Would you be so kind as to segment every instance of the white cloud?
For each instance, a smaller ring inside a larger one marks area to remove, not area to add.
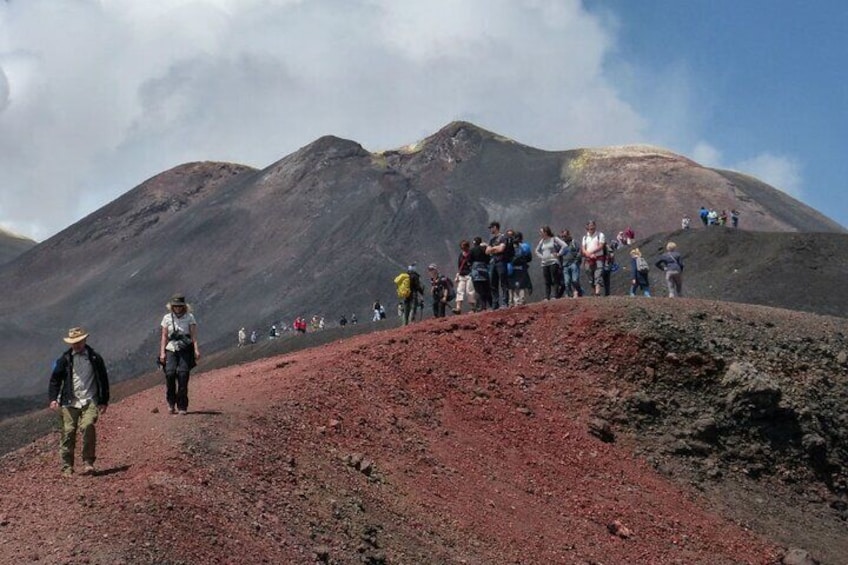
[[[227,160],[262,167],[327,133],[353,139],[374,150],[396,147],[419,139],[454,119],[463,119],[546,150],[657,140],[666,146],[692,146],[698,126],[688,68],[682,64],[656,78],[654,93],[665,93],[654,106],[636,110],[622,92],[622,70],[636,74],[642,84],[651,83],[651,70],[610,66],[618,25],[608,14],[591,15],[579,0],[150,0],[82,0],[58,3],[54,0],[0,1],[0,225],[38,239],[44,239],[160,171],[191,160]],[[778,176],[780,157],[750,162],[751,166]],[[721,161],[721,152],[706,144],[695,148],[700,160]],[[787,183],[793,167],[785,167],[779,185],[787,191],[800,184]]]
[[[704,141],[699,141],[692,150],[691,155],[693,160],[706,167],[718,168],[722,168],[722,156],[719,150],[710,144]]]
[[[375,150],[412,142],[455,119],[467,119],[528,144],[558,149],[642,139],[646,122],[619,94],[602,67],[614,39],[603,24],[584,10],[579,0],[439,0],[399,2],[395,0],[97,0],[59,3],[48,0],[0,3],[0,126],[0,224],[42,240],[158,172],[188,160],[215,159],[265,166],[325,133],[354,139]]]
[[[731,168],[751,175],[781,190],[796,199],[803,200],[804,196],[803,192],[802,167],[796,158],[768,153],[763,153],[741,162]]]

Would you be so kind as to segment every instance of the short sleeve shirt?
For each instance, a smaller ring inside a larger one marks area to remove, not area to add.
[[[161,323],[161,327],[165,328],[168,335],[170,335],[175,329],[187,336],[191,335],[189,326],[196,325],[196,320],[192,313],[187,312],[180,317],[175,314],[169,313],[165,314]],[[171,351],[177,351],[177,347],[173,341],[169,341],[166,346],[166,350]]]

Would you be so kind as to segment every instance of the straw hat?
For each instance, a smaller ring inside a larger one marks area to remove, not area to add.
[[[68,330],[68,336],[62,339],[69,344],[74,344],[85,340],[89,335],[83,328],[79,327],[75,327]]]

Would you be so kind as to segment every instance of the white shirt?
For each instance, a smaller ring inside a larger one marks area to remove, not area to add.
[[[603,255],[603,246],[605,242],[605,238],[603,232],[596,231],[593,235],[587,234],[583,236],[582,243],[583,251],[589,254],[597,257]]]
[[[180,317],[172,313],[165,314],[160,326],[166,329],[166,334],[169,335],[176,329],[187,336],[191,336],[190,328],[192,325],[196,326],[196,321],[192,313],[186,312]],[[170,339],[166,346],[166,350],[174,352],[178,350],[176,342]]]
[[[93,367],[87,353],[87,350],[83,349],[80,353],[72,353],[73,373],[73,391],[75,398],[72,404],[75,408],[82,408],[88,405],[94,398],[95,392]]]

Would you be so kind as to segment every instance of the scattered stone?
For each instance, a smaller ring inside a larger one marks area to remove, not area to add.
[[[610,443],[614,442],[615,435],[608,420],[600,418],[594,418],[588,422],[589,432],[605,442]]]
[[[610,533],[623,539],[627,539],[633,536],[632,531],[627,527],[619,520],[614,520],[606,526]]]
[[[818,565],[819,562],[812,557],[808,551],[797,548],[793,548],[788,551],[782,560],[782,565]]]

